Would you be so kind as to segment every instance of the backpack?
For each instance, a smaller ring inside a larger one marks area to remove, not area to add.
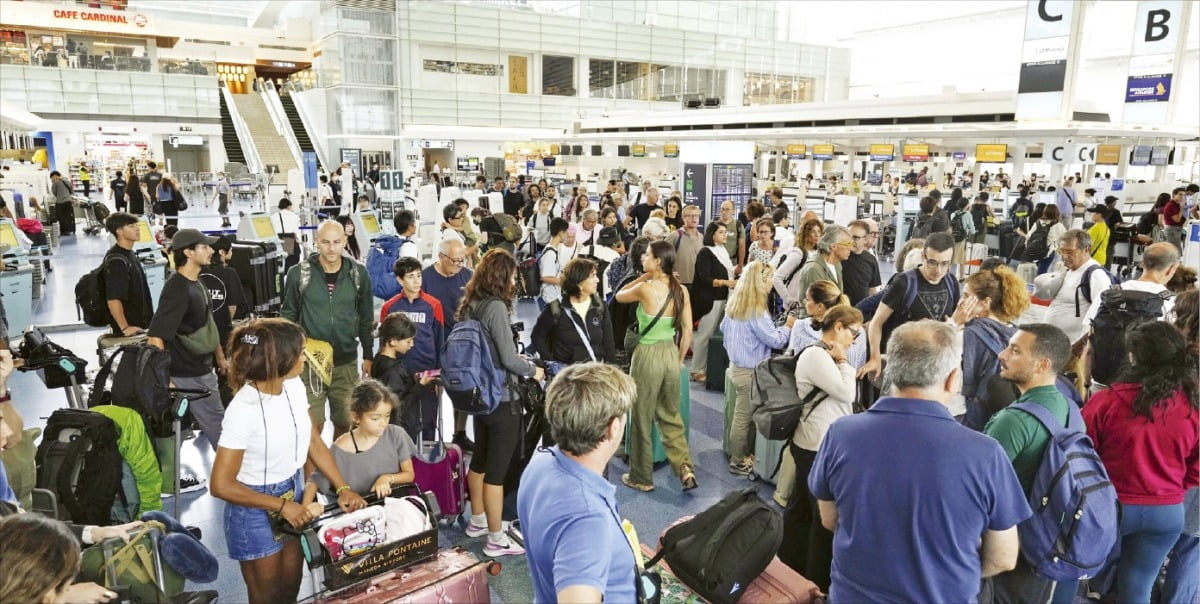
[[[922,238],[928,237],[931,233],[933,221],[933,214],[922,214],[916,218],[909,239]]]
[[[400,248],[408,239],[395,235],[381,235],[376,239],[368,252],[365,263],[371,283],[373,295],[386,301],[399,293],[402,289],[394,275],[394,264],[398,260]]]
[[[739,600],[753,581],[764,571],[774,558],[783,536],[781,513],[759,497],[753,487],[729,493],[717,503],[693,517],[668,528],[661,536],[659,550],[646,564],[646,569],[665,559],[675,576],[703,599],[714,604],[733,604]]]
[[[95,377],[88,403],[89,408],[106,404],[112,404],[133,409],[141,415],[149,434],[156,439],[173,435],[172,422],[173,399],[169,393],[171,356],[168,352],[145,343],[123,345],[108,358]]]
[[[486,327],[477,319],[469,317],[453,325],[442,350],[441,380],[455,410],[470,414],[490,414],[498,407],[503,396],[506,379],[506,370],[495,365],[490,350],[491,346]]]
[[[532,255],[518,264],[518,292],[521,297],[540,298],[542,285],[541,276],[540,261],[548,251],[554,251],[558,256],[558,250],[552,246],[546,246],[541,253]]]
[[[807,263],[808,257],[808,251],[801,248],[799,253],[802,253],[804,258],[788,276],[783,278],[784,288],[787,289],[801,270]],[[790,254],[791,250],[790,250],[781,256],[776,266],[782,266]],[[800,292],[803,294],[807,292]]]
[[[517,220],[513,217],[507,214],[501,213],[497,213],[495,217],[497,224],[500,228],[504,240],[510,243],[517,243],[521,238],[522,234],[522,230]]]
[[[111,512],[121,485],[123,459],[117,447],[119,432],[114,422],[106,416],[91,411],[67,408],[54,411],[50,416],[36,455],[37,475],[37,486],[54,492],[72,523],[105,526],[111,524]]]
[[[953,213],[951,220],[951,224],[952,234],[955,242],[961,242],[965,240],[976,233],[973,219],[970,217],[969,213],[963,210],[959,210]]]
[[[1174,295],[1168,290],[1158,293],[1129,290],[1115,286],[1101,293],[1101,306],[1092,323],[1091,345],[1093,353],[1091,374],[1093,379],[1103,384],[1111,384],[1128,360],[1125,344],[1125,334],[1132,325],[1162,318],[1164,303]]]
[[[821,402],[827,398],[828,394],[815,387],[801,400],[798,394],[795,372],[799,355],[812,346],[825,347],[819,342],[806,347],[794,355],[774,355],[758,364],[753,371],[750,397],[753,420],[760,434],[769,440],[789,440],[802,420],[809,416]],[[805,407],[809,408],[807,414],[803,414]]]
[[[1028,500],[1034,515],[1019,524],[1020,547],[1022,554],[1038,574],[1055,581],[1077,580],[1093,576],[1106,566],[1118,540],[1119,513],[1117,495],[1104,466],[1084,428],[1079,409],[1069,404],[1067,426],[1061,426],[1049,410],[1037,403],[1021,402],[1011,406],[1035,417],[1052,434],[1035,476]]]
[[[597,293],[601,299],[607,299],[607,292],[604,290],[605,274],[610,264],[610,261],[605,260],[595,255],[595,236],[589,246],[587,254],[579,254],[578,257],[583,258],[587,258],[596,264],[596,273],[599,279],[597,287]]]
[[[75,287],[75,299],[81,318],[85,324],[94,327],[109,327],[114,321],[107,304],[104,270],[111,259],[118,258],[128,266],[128,261],[124,256],[113,254],[107,254],[100,265],[80,278]]]
[[[305,293],[311,281],[311,265],[308,260],[302,259],[296,264],[299,272],[298,297],[299,302],[297,312],[298,318],[302,309]],[[361,282],[358,267],[351,264],[350,271],[355,292],[355,296],[356,306],[360,299],[360,288]],[[310,258],[316,257],[315,252]],[[394,271],[392,280],[394,281]]]
[[[1101,265],[1097,264],[1092,264],[1086,268],[1084,273],[1074,295],[1075,301],[1075,317],[1082,317],[1080,302],[1080,296],[1090,304],[1093,302],[1091,287],[1091,277],[1093,273],[1098,270],[1103,272],[1109,279],[1111,284],[1119,284],[1119,280],[1111,273]]]
[[[1025,262],[1038,262],[1045,258],[1050,252],[1050,247],[1048,239],[1049,232],[1053,224],[1043,224],[1038,220],[1025,245],[1025,250],[1022,256],[1021,260]]]

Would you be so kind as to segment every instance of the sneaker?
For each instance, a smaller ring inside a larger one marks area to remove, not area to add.
[[[754,466],[753,461],[749,459],[745,459],[739,463],[730,463],[728,469],[731,474],[742,476],[748,476],[754,472]]]
[[[460,447],[464,453],[472,453],[474,448],[474,442],[467,436],[466,432],[456,432],[452,438],[452,443]]]
[[[505,533],[501,543],[494,543],[490,538],[483,549],[484,556],[495,557],[510,555],[524,555],[525,549],[516,543]]]
[[[206,479],[193,476],[186,476],[180,479],[180,494],[190,493],[205,489],[207,483]],[[163,493],[161,497],[166,498],[172,497],[174,493]]]
[[[478,537],[484,537],[487,532],[487,524],[476,525],[474,521],[467,521],[467,537],[473,538]]]

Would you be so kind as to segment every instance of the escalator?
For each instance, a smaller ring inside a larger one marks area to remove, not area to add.
[[[284,109],[300,149],[303,152],[315,151],[306,129],[295,105],[290,95],[280,95],[279,99]]]
[[[222,139],[226,153],[228,162],[234,162],[246,165],[246,160],[234,124],[226,103],[224,95],[218,95],[220,106],[220,113],[222,132]]]

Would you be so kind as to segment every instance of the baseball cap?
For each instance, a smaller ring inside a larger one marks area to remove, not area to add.
[[[199,244],[203,244],[211,246],[218,241],[217,237],[208,236],[195,229],[181,229],[171,238],[171,248],[175,250],[180,250],[192,247]]]
[[[604,227],[599,231],[597,243],[602,246],[611,247],[619,242],[620,238],[615,227]]]

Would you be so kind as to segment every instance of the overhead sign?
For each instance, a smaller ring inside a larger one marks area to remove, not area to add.
[[[833,159],[834,153],[834,145],[830,144],[818,144],[813,146],[813,158],[819,160],[829,160]]]
[[[967,156],[967,153],[963,151],[953,151],[952,154],[952,159],[957,160],[965,160]]]
[[[664,144],[664,157],[669,158],[677,158],[679,155],[679,148],[678,144]]]
[[[1150,165],[1150,161],[1152,149],[1151,146],[1138,145],[1138,146],[1133,147],[1129,164],[1135,166],[1143,166]]]
[[[631,150],[631,157],[645,157],[646,153],[646,149],[644,144],[633,144]]]
[[[141,12],[97,9],[90,9],[65,3],[21,2],[4,2],[1,19],[5,26],[27,26],[32,28],[127,34],[137,36],[157,36],[155,29],[156,24],[150,16]]]
[[[789,159],[802,159],[806,158],[807,152],[806,144],[788,144],[786,147],[786,154]]]
[[[1151,152],[1150,165],[1159,166],[1164,166],[1169,164],[1171,154],[1173,150],[1170,146],[1153,146]]]
[[[1152,0],[1138,2],[1133,29],[1133,39],[1125,88],[1123,121],[1134,123],[1159,124],[1166,122],[1169,111],[1165,102],[1170,100],[1177,58],[1177,45],[1181,32],[1186,26],[1183,20],[1184,4],[1182,0]]]
[[[699,205],[703,208],[704,202],[708,195],[707,188],[707,174],[708,168],[707,164],[697,164],[685,163],[682,170],[683,178],[683,187],[684,203],[688,205]]]
[[[1029,0],[1027,4],[1024,37],[1019,74],[1016,116],[1018,120],[1058,118],[1062,112],[1069,60],[1074,60],[1071,50],[1075,43],[1072,37],[1075,2],[1071,0]]]
[[[402,191],[405,187],[403,172],[398,170],[384,170],[379,172],[379,187],[381,191]]]
[[[355,174],[362,175],[362,150],[359,148],[340,148],[341,163],[348,163]]]
[[[902,154],[904,161],[916,162],[919,161],[927,161],[929,157],[929,144],[907,144],[902,146]]]
[[[1096,159],[1095,163],[1099,165],[1119,165],[1121,149],[1120,145],[1098,145],[1096,153]]]
[[[1005,163],[1007,160],[1007,144],[980,144],[976,146],[975,156],[978,163]]]
[[[168,142],[173,146],[186,145],[193,146],[204,145],[204,137],[197,135],[173,135],[168,137]]]
[[[1156,74],[1148,76],[1129,76],[1127,82],[1125,102],[1129,103],[1142,102],[1159,102],[1168,101],[1171,94],[1172,74]]]
[[[890,144],[870,144],[869,149],[870,161],[892,161],[894,158],[894,145]]]
[[[420,140],[413,140],[411,144],[414,149],[422,148],[427,149],[454,149],[454,142],[451,140],[430,140],[422,139]]]

